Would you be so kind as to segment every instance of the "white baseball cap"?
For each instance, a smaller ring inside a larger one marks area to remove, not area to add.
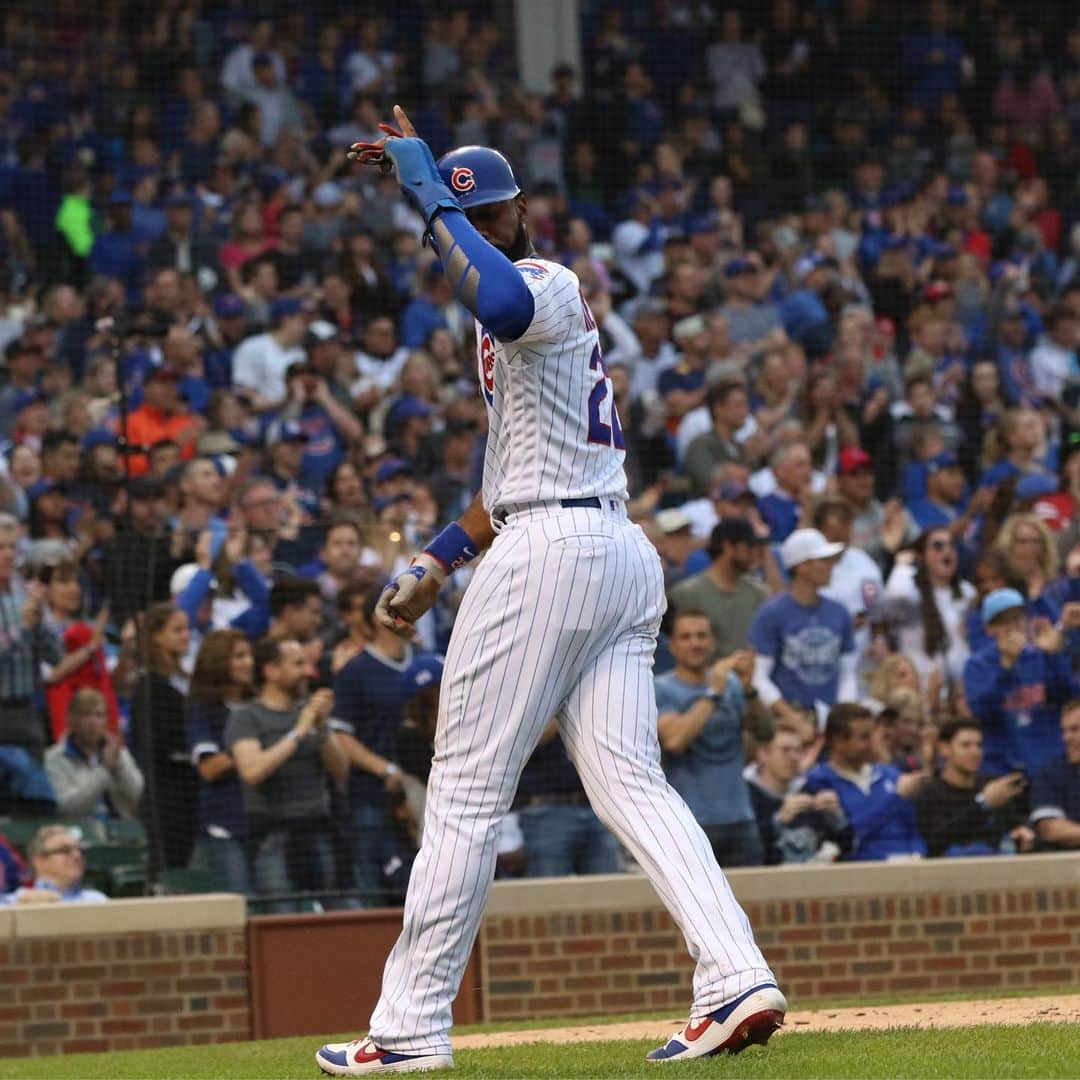
[[[844,549],[844,544],[829,542],[819,530],[810,528],[795,530],[781,545],[781,557],[785,565],[789,570],[798,565],[808,561],[832,558],[841,554]]]
[[[655,519],[659,531],[667,535],[673,534],[683,529],[689,528],[692,524],[691,520],[681,508],[668,508],[657,513]]]

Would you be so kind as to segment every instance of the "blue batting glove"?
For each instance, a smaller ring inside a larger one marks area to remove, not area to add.
[[[459,202],[442,180],[430,149],[422,139],[414,137],[388,138],[385,144],[385,154],[393,163],[403,192],[409,200],[423,215],[425,222],[430,222],[440,208],[461,209]]]

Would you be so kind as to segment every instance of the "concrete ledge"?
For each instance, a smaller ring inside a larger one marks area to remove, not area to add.
[[[1080,854],[1064,853],[1010,857],[916,860],[910,862],[859,864],[840,866],[799,866],[731,870],[727,875],[736,898],[742,903],[827,898],[874,897],[966,892],[975,889],[1080,887]],[[495,882],[485,915],[509,916],[530,913],[576,912],[644,909],[663,906],[644,874],[627,874]]]
[[[14,927],[15,923],[13,911],[5,907],[0,908],[0,943],[12,939],[14,935]]]
[[[246,909],[244,896],[223,893],[176,897],[120,899],[98,904],[46,904],[15,907],[0,911],[0,939],[6,936],[19,940],[144,932],[196,931],[244,928],[246,921]],[[11,916],[12,924],[10,931],[5,931],[4,916]]]

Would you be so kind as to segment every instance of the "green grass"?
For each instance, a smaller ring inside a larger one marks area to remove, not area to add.
[[[880,1080],[895,1078],[1075,1078],[1080,1060],[1080,1025],[1037,1025],[1018,1027],[997,1026],[937,1031],[894,1030],[885,1032],[797,1034],[776,1037],[766,1049],[752,1048],[735,1059],[693,1061],[667,1067],[680,1078],[767,1078],[864,1077]],[[78,1078],[82,1080],[125,1080],[129,1078],[160,1080],[252,1080],[321,1077],[312,1059],[319,1040],[307,1037],[254,1043],[34,1059],[0,1062],[0,1078]],[[605,1043],[544,1045],[457,1052],[457,1070],[446,1076],[495,1078],[656,1077],[658,1067],[645,1065],[642,1057],[654,1044],[643,1040]]]

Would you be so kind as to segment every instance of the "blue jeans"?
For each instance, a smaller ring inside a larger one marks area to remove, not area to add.
[[[203,833],[195,842],[195,858],[204,863],[213,874],[219,887],[225,891],[245,894],[250,898],[253,894],[250,870],[246,850],[240,841],[230,838],[214,837]]]
[[[601,823],[591,807],[570,805],[526,806],[517,812],[524,840],[527,877],[540,877],[613,873],[620,871],[618,843]]]
[[[354,872],[359,906],[369,908],[383,906],[384,878],[383,867],[388,855],[390,840],[385,806],[360,803],[352,806],[351,817]]]
[[[724,868],[743,866],[761,866],[764,861],[764,852],[760,834],[755,820],[718,825],[704,825],[703,829],[711,845],[718,864]]]
[[[255,887],[259,897],[273,897],[285,894],[306,891],[305,885],[313,885],[313,891],[332,891],[337,887],[332,839],[313,824],[312,833],[304,838],[304,864],[302,868],[309,880],[305,883],[297,879],[295,865],[289,857],[289,835],[285,829],[273,829],[260,839],[255,847],[253,859],[253,872]],[[296,899],[274,900],[266,906],[267,913],[286,914],[306,910],[303,901]],[[338,899],[322,898],[323,906],[331,910],[340,906]]]

